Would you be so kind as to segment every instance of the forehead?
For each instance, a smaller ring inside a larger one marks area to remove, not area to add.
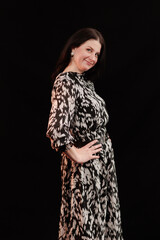
[[[97,40],[92,39],[88,40],[81,45],[81,46],[86,47],[92,47],[96,52],[100,52],[101,48],[101,45],[99,41]]]

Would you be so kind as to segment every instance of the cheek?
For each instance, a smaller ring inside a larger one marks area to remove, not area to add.
[[[85,55],[80,54],[82,55],[77,55],[77,57],[75,59],[76,64],[78,65],[82,64],[83,61],[85,57],[83,56]]]
[[[79,49],[77,49],[75,56],[76,61],[80,63],[81,62],[86,58],[90,55],[89,54],[83,50]]]
[[[95,65],[98,61],[98,60],[97,58],[95,61]]]

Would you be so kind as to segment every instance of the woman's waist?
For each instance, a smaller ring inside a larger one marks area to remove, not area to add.
[[[94,140],[98,140],[99,141],[95,144],[97,144],[101,143],[102,145],[107,142],[108,139],[110,139],[108,132],[104,132],[106,133],[101,134],[103,133],[99,134],[98,133],[94,134],[87,134],[83,136],[79,135],[74,136],[75,140],[75,146],[80,148],[81,147],[82,147],[90,142]]]

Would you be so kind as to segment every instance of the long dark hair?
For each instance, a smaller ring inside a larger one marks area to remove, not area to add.
[[[94,67],[85,72],[87,79],[94,81],[102,77],[100,76],[103,75],[105,68],[105,42],[103,37],[101,33],[97,30],[93,28],[82,28],[76,32],[69,38],[64,47],[61,53],[55,68],[55,70],[51,76],[53,81],[54,81],[57,75],[65,69],[68,65],[70,61],[71,57],[71,53],[72,49],[78,47],[82,44],[88,40],[92,39],[97,40],[100,42],[101,46],[101,50],[100,55],[96,64]]]

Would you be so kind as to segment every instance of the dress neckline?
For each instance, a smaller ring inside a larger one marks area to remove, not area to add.
[[[76,72],[72,71],[65,71],[67,72],[62,72],[62,74],[68,74],[66,73],[71,74],[72,74],[76,76],[82,77],[85,76],[85,72],[81,73]]]
[[[83,82],[84,85],[88,87],[92,90],[94,91],[95,90],[94,83],[90,80],[86,79],[85,74],[85,72],[81,73],[70,71],[65,71],[67,72],[63,72],[59,73],[57,77],[60,75],[65,76],[63,75],[67,75],[72,78],[72,77],[76,77],[78,79]]]

